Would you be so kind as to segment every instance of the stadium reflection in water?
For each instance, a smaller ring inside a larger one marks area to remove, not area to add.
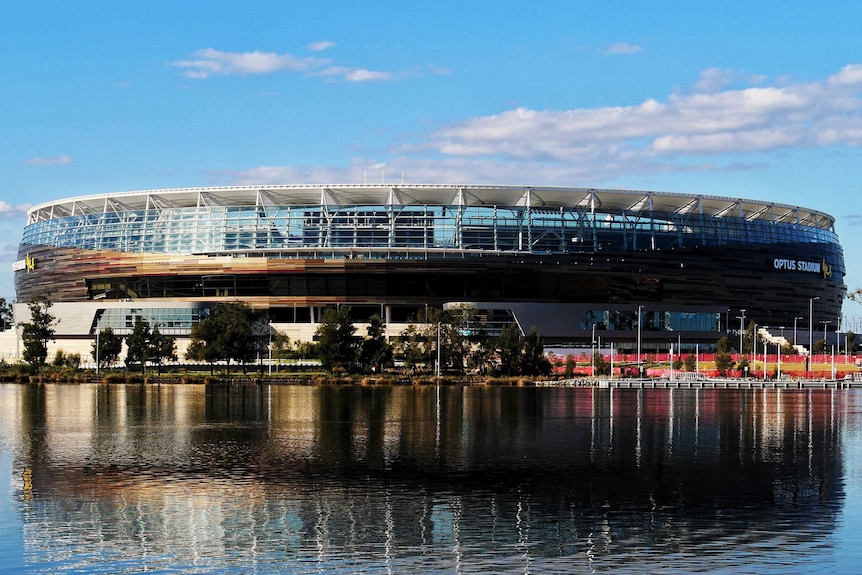
[[[812,570],[840,571],[859,560],[851,532],[859,521],[848,493],[859,488],[859,393],[854,391],[598,390],[586,388],[193,386],[0,385],[1,468],[9,470],[11,499],[3,504],[2,561],[16,561],[30,573],[134,573],[148,571],[179,573],[430,572],[715,572],[800,573]]]

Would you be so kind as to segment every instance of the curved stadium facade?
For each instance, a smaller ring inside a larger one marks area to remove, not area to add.
[[[491,330],[513,320],[526,332],[534,326],[550,345],[589,345],[596,332],[625,348],[641,330],[646,350],[679,340],[709,345],[745,320],[771,326],[793,326],[799,318],[837,321],[845,292],[843,252],[831,216],[813,209],[738,198],[624,190],[511,186],[383,185],[301,185],[175,189],[83,196],[41,204],[30,209],[15,267],[15,284],[19,303],[44,292],[53,302],[58,340],[89,340],[105,326],[126,334],[139,315],[167,332],[184,337],[207,308],[220,301],[243,301],[268,311],[273,326],[296,339],[311,339],[324,307],[349,304],[359,324],[377,312],[386,318],[390,335],[396,334],[424,307],[469,303]]]

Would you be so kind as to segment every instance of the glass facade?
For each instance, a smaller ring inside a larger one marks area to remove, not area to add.
[[[541,333],[563,339],[595,329],[630,334],[637,330],[637,317],[629,310],[648,305],[640,327],[647,332],[719,333],[719,314],[740,308],[761,325],[788,325],[797,316],[838,317],[845,296],[843,252],[830,215],[815,210],[737,198],[638,191],[503,186],[375,185],[226,187],[146,191],[67,198],[30,208],[15,266],[15,285],[19,301],[46,292],[57,302],[86,302],[94,308],[129,305],[127,311],[104,311],[97,326],[126,330],[137,315],[166,329],[188,330],[199,318],[182,304],[206,305],[239,299],[268,310],[275,322],[314,323],[315,311],[334,304],[385,310],[391,322],[404,321],[419,307],[460,302],[535,306],[518,308],[527,331],[534,320]],[[134,302],[166,310],[135,312]]]
[[[160,207],[71,214],[34,221],[24,229],[23,244],[135,253],[266,254],[272,257],[307,256],[310,251],[317,257],[344,257],[344,251],[354,250],[363,257],[389,257],[392,250],[402,250],[406,257],[429,257],[441,251],[480,252],[561,253],[682,249],[686,247],[788,243],[838,243],[831,226],[810,225],[794,220],[753,218],[749,215],[707,215],[653,210],[649,212],[562,206],[554,209],[494,205],[468,206],[427,204],[419,206],[368,205],[360,206],[287,205],[279,206]]]
[[[152,327],[158,326],[162,334],[169,335],[188,335],[193,325],[200,321],[202,314],[206,313],[206,309],[186,308],[131,308],[112,308],[99,310],[96,315],[95,333],[110,327],[116,335],[127,335],[132,332],[137,317],[146,322]]]
[[[655,311],[642,311],[641,316],[641,329],[649,332],[718,332],[721,328],[721,314],[713,312]],[[586,312],[578,327],[582,330],[590,330],[595,326],[596,331],[636,331],[638,326],[638,311],[591,310]]]

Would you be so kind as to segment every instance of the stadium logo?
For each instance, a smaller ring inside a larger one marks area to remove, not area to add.
[[[36,269],[36,260],[27,253],[24,260],[19,260],[13,263],[13,272],[22,271],[26,270],[29,273]]]

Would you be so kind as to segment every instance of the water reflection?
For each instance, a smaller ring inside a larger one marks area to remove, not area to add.
[[[258,572],[600,572],[689,571],[783,573],[829,568],[843,499],[841,428],[859,405],[855,391],[621,390],[459,387],[273,387],[48,385],[44,386],[0,386],[3,450],[12,454],[13,486],[27,561],[44,572]]]

